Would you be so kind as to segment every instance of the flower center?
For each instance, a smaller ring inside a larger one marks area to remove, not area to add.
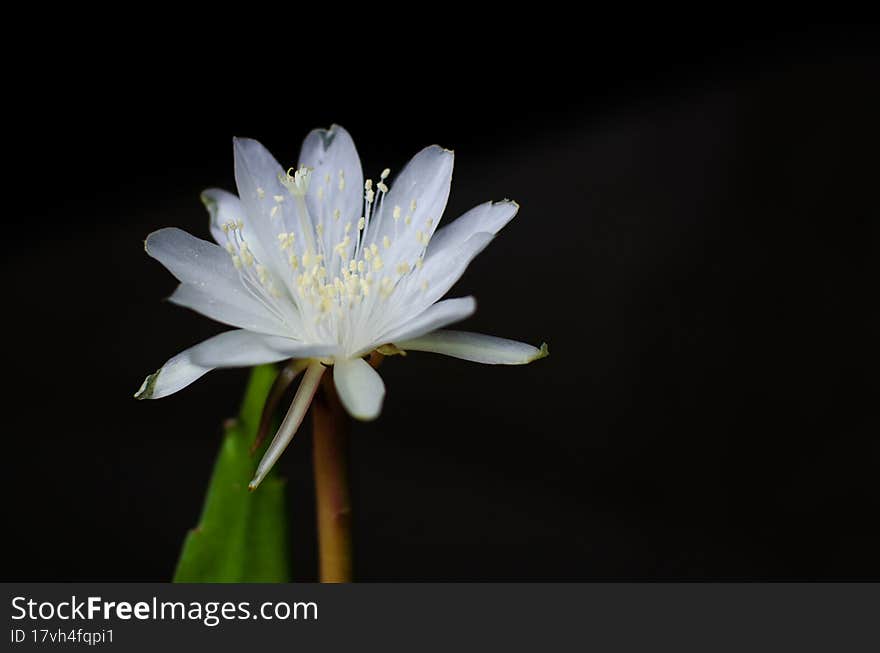
[[[435,221],[428,217],[423,225],[412,224],[418,201],[412,199],[406,207],[394,206],[385,211],[384,202],[389,189],[385,182],[391,171],[385,168],[376,184],[370,178],[364,183],[363,214],[356,221],[329,206],[331,183],[343,192],[346,182],[343,170],[334,179],[327,173],[309,199],[318,216],[311,217],[306,197],[312,182],[312,170],[303,166],[288,171],[279,179],[291,196],[293,207],[285,207],[287,197],[280,195],[268,196],[257,188],[258,200],[273,202],[268,214],[273,221],[286,208],[286,221],[272,222],[282,228],[276,235],[280,264],[273,273],[254,253],[242,233],[244,224],[240,221],[223,225],[228,241],[226,246],[246,288],[260,297],[261,301],[285,322],[282,302],[292,303],[308,336],[319,341],[337,343],[351,354],[389,324],[394,307],[387,304],[393,296],[428,290],[427,281],[419,279],[425,253]],[[260,252],[260,256],[269,256],[270,252]]]

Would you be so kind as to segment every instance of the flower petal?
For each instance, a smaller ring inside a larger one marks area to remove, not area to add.
[[[181,282],[194,285],[204,292],[210,292],[215,283],[223,287],[217,289],[220,296],[227,292],[230,285],[241,287],[239,276],[228,253],[218,245],[198,238],[180,229],[171,227],[157,230],[149,234],[145,242],[145,251],[152,257],[160,262]]]
[[[289,331],[297,332],[299,325],[298,317],[292,310],[283,315],[286,325],[248,292],[242,283],[229,254],[216,244],[197,238],[177,228],[165,228],[152,233],[146,239],[145,248],[148,254],[160,262],[182,283],[170,298],[170,302],[190,308],[220,322],[261,332],[281,335]]]
[[[217,243],[222,247],[226,246],[228,239],[223,230],[223,225],[231,222],[235,223],[245,217],[244,209],[238,197],[231,193],[220,189],[211,188],[202,192],[201,199],[210,214],[210,222],[209,227],[212,235]]]
[[[476,300],[472,297],[465,297],[440,301],[432,305],[415,318],[403,325],[384,335],[374,343],[373,347],[387,343],[394,343],[398,341],[414,339],[453,323],[465,319],[474,313],[476,309]]]
[[[385,393],[385,386],[379,374],[365,361],[361,357],[344,360],[337,360],[334,365],[334,382],[341,401],[346,410],[354,417],[361,420],[371,420],[376,418],[380,412]]]
[[[195,364],[213,368],[220,367],[244,367],[293,358],[308,358],[329,356],[335,352],[335,346],[327,345],[306,344],[286,337],[259,334],[244,330],[225,332],[198,345],[191,354],[191,358]]]
[[[178,354],[165,363],[157,372],[148,376],[134,396],[139,399],[156,399],[175,393],[198,379],[212,369],[226,367],[243,367],[294,358],[328,355],[332,348],[305,346],[289,339],[263,335],[241,330],[235,330],[222,333],[206,340]]]
[[[496,234],[518,213],[519,206],[516,202],[509,200],[498,202],[488,202],[478,205],[448,224],[437,230],[430,242],[425,258],[429,258],[435,253],[446,248],[454,248],[461,245],[474,234],[482,232]]]
[[[393,342],[396,346],[405,351],[410,350],[432,352],[479,363],[515,365],[528,363],[550,355],[545,342],[539,349],[525,343],[482,334],[449,330],[440,330],[421,337],[401,342]]]
[[[189,284],[181,284],[168,299],[171,303],[188,308],[221,323],[255,332],[283,336],[294,329],[285,329],[284,325],[268,313],[264,306],[243,292],[242,288],[230,289],[225,293],[217,295],[202,291],[196,286]],[[289,321],[294,323],[292,315]]]
[[[430,260],[426,259],[422,268],[405,279],[395,293],[400,293],[394,310],[387,312],[378,333],[413,319],[446,294],[462,275],[472,260],[490,243],[494,236],[489,233],[476,233],[457,248],[446,248],[436,253]]]
[[[259,262],[273,272],[280,279],[288,279],[287,254],[280,249],[278,237],[280,233],[293,230],[300,231],[300,210],[295,199],[281,181],[287,178],[284,170],[267,149],[256,140],[244,138],[234,138],[234,165],[235,177],[240,199],[246,215],[242,217],[244,239]],[[312,225],[308,223],[307,227],[311,235]]]
[[[254,477],[248,486],[249,490],[254,491],[286,448],[299,428],[317,389],[326,368],[320,362],[314,361],[308,367],[287,413],[281,425],[262,458],[255,473]]]
[[[412,264],[438,225],[446,206],[450,190],[455,153],[433,144],[417,153],[394,179],[375,216],[366,236],[366,242],[382,244],[386,236],[394,245],[382,255],[388,266],[393,268],[398,262],[406,261]],[[395,208],[399,209],[399,218],[394,220]]]
[[[343,241],[345,225],[350,222],[355,225],[362,214],[364,183],[361,163],[352,138],[346,130],[338,125],[332,125],[329,130],[315,129],[305,139],[300,153],[299,164],[313,169],[306,199],[309,211],[314,222],[323,224],[324,251],[332,256],[336,245]]]

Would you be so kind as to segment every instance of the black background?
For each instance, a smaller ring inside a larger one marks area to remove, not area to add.
[[[453,294],[475,294],[480,309],[461,327],[550,346],[551,357],[522,368],[482,366],[425,354],[390,360],[382,368],[389,394],[380,420],[355,426],[352,451],[357,579],[363,580],[880,579],[876,360],[867,354],[875,337],[878,73],[874,30],[837,27],[756,34],[614,34],[599,27],[580,34],[548,34],[542,26],[430,39],[405,30],[383,40],[381,23],[365,18],[365,37],[352,46],[292,43],[284,56],[236,41],[234,23],[215,41],[172,55],[162,32],[137,42],[84,35],[48,54],[34,44],[11,61],[6,82],[6,229],[3,240],[5,399],[5,579],[38,580],[164,580],[170,577],[183,536],[197,519],[224,419],[236,412],[246,371],[216,371],[173,397],[147,403],[130,398],[144,377],[173,354],[224,328],[162,301],[176,286],[172,276],[143,253],[143,238],[157,227],[176,225],[207,239],[207,217],[197,195],[211,185],[233,189],[231,136],[257,137],[290,166],[308,129],[338,121],[353,133],[368,175],[400,167],[416,150],[434,141],[456,150],[456,170],[446,220],[487,199],[515,198],[523,206],[518,216],[471,266]],[[316,578],[309,436],[300,433],[279,463],[289,482],[296,580]]]

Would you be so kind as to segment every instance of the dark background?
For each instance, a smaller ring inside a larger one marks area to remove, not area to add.
[[[878,63],[874,30],[837,27],[756,34],[612,34],[599,27],[581,34],[510,33],[445,36],[432,48],[416,33],[409,45],[371,52],[369,38],[349,50],[292,44],[285,57],[228,39],[171,56],[159,32],[138,48],[120,38],[57,48],[47,68],[20,52],[6,80],[6,232],[3,240],[5,412],[5,580],[164,580],[170,578],[185,531],[196,523],[224,420],[236,411],[247,372],[218,370],[175,396],[150,403],[131,399],[141,380],[173,354],[224,328],[162,301],[176,285],[169,273],[143,253],[142,239],[157,227],[176,225],[207,239],[207,217],[197,194],[211,185],[234,190],[231,136],[257,137],[290,166],[308,129],[338,121],[353,133],[368,175],[399,167],[418,149],[434,141],[456,150],[456,171],[446,220],[487,199],[515,198],[523,209],[460,281],[455,294],[475,294],[480,308],[462,327],[550,346],[550,358],[522,368],[483,366],[426,354],[389,360],[382,370],[389,392],[380,420],[355,426],[352,453],[358,580],[879,579],[877,360],[868,353],[878,331],[869,318],[877,303]],[[309,436],[300,433],[279,464],[289,480],[296,579],[316,578]]]

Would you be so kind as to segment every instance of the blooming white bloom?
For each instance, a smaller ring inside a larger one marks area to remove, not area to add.
[[[366,421],[379,415],[385,391],[381,376],[362,358],[378,348],[382,352],[428,351],[488,364],[524,364],[545,356],[548,349],[490,336],[440,329],[475,312],[473,297],[440,300],[463,273],[470,262],[515,215],[519,205],[511,201],[482,203],[442,229],[436,230],[449,196],[454,153],[434,145],[419,151],[390,185],[386,168],[377,181],[364,180],[359,157],[348,131],[336,125],[327,130],[313,130],[304,141],[297,169],[284,170],[261,144],[251,139],[234,139],[235,177],[239,196],[212,188],[201,195],[210,215],[210,231],[217,245],[170,227],[149,234],[144,248],[181,282],[169,300],[238,329],[224,332],[178,354],[145,380],[135,396],[140,399],[160,398],[180,390],[213,369],[303,359],[304,376],[291,407],[258,468],[250,487],[256,487],[283,451],[301,423],[326,367],[333,365],[333,379],[341,402],[352,416]]]

